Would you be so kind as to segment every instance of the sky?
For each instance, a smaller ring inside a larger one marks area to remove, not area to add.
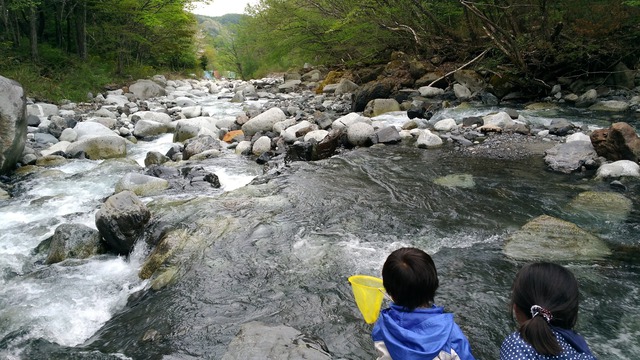
[[[220,16],[231,13],[236,13],[240,14],[244,13],[245,6],[248,4],[254,5],[258,3],[259,0],[212,0],[209,5],[197,2],[193,2],[196,6],[193,12],[200,15],[204,15],[214,17]]]

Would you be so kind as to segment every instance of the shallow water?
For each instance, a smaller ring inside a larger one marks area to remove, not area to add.
[[[122,171],[101,171],[98,163],[75,162],[60,169],[69,173],[52,179],[26,181],[21,197],[0,205],[0,263],[2,287],[0,294],[0,356],[34,358],[43,353],[49,357],[161,359],[221,358],[242,323],[257,320],[273,325],[288,325],[324,342],[335,359],[372,359],[371,326],[363,322],[353,301],[347,277],[354,274],[379,275],[383,261],[392,250],[404,246],[418,246],[433,255],[441,282],[435,301],[453,313],[469,340],[477,359],[496,359],[502,339],[516,328],[507,307],[510,284],[523,262],[512,261],[500,252],[506,236],[542,213],[574,221],[580,226],[592,228],[616,250],[625,245],[638,247],[640,184],[629,181],[626,196],[633,201],[634,212],[622,223],[613,223],[590,217],[578,217],[565,205],[585,190],[609,191],[608,183],[592,180],[592,174],[566,175],[547,172],[541,157],[515,161],[463,157],[449,147],[428,151],[400,145],[353,150],[320,162],[289,164],[282,174],[265,185],[245,185],[262,170],[256,163],[230,155],[204,165],[220,176],[224,189],[202,195],[186,194],[177,202],[175,196],[144,198],[155,219],[186,228],[192,240],[179,257],[178,280],[160,291],[148,290],[149,284],[137,279],[137,270],[148,249],[139,245],[131,259],[107,256],[85,261],[71,261],[48,267],[36,264],[32,249],[62,222],[73,221],[90,225],[102,198],[109,195]],[[578,327],[600,359],[632,358],[640,352],[639,278],[640,264],[632,250],[617,250],[614,256],[603,261],[565,263],[579,278],[583,300]],[[460,174],[472,179],[473,186],[453,187],[441,186],[439,178]],[[145,150],[166,147],[166,138],[151,144],[139,144],[140,151],[131,153],[137,162]],[[155,341],[142,341],[143,335],[152,329],[159,333]],[[487,110],[470,109],[464,112],[474,116]],[[223,111],[233,112],[226,103]]]

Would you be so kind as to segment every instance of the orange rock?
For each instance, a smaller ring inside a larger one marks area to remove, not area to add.
[[[224,141],[228,143],[232,143],[237,137],[243,137],[244,135],[243,131],[241,130],[232,130],[234,131],[229,131],[228,133],[224,135],[223,140]]]

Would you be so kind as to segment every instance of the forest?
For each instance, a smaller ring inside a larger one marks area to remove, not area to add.
[[[427,61],[437,67],[473,61],[474,66],[488,71],[522,78],[533,84],[543,84],[550,79],[561,77],[579,78],[612,73],[620,63],[631,69],[638,68],[640,61],[640,0],[572,0],[558,1],[536,0],[394,0],[261,0],[257,5],[248,7],[246,15],[221,22],[216,19],[197,18],[188,11],[193,2],[189,0],[0,0],[0,52],[10,55],[0,58],[0,73],[7,73],[29,83],[48,83],[37,80],[64,78],[71,68],[82,80],[104,85],[155,72],[173,72],[192,73],[203,69],[232,70],[245,79],[259,77],[274,72],[300,68],[304,63],[331,68],[356,68],[389,61],[391,52],[401,51],[421,61]],[[71,85],[88,86],[77,79]],[[42,91],[56,92],[54,86]],[[207,22],[208,30],[201,28]]]

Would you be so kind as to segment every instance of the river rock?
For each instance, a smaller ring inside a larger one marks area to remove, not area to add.
[[[78,136],[77,132],[73,129],[72,128],[68,128],[63,130],[59,138],[60,142],[73,142],[77,140]]]
[[[598,95],[597,90],[593,89],[590,89],[583,94],[579,96],[575,102],[575,106],[585,108],[592,105],[597,101],[597,97]]]
[[[552,170],[568,174],[577,171],[581,170],[583,166],[590,168],[597,166],[598,162],[598,155],[590,142],[584,141],[574,141],[572,142],[558,144],[545,152],[545,162]]]
[[[98,231],[85,225],[68,223],[59,225],[55,230],[54,234],[50,239],[50,244],[48,254],[44,264],[54,264],[65,260],[69,258],[82,259],[88,258],[95,255],[101,254],[105,252],[105,248]]]
[[[457,129],[457,124],[455,120],[451,118],[449,118],[441,120],[434,124],[434,129],[437,131],[445,132],[449,132],[454,130]]]
[[[220,150],[221,148],[220,140],[217,139],[209,135],[203,135],[187,140],[184,145],[183,156],[183,160],[188,160],[190,157],[208,150]]]
[[[75,125],[73,130],[76,132],[78,139],[89,137],[104,136],[114,136],[115,134],[112,130],[105,126],[99,123],[95,122],[80,122]]]
[[[182,108],[182,114],[187,118],[193,118],[200,117],[202,114],[202,106],[197,105],[199,106],[194,106],[186,107]]]
[[[481,76],[476,71],[472,70],[461,69],[456,71],[453,75],[455,81],[462,85],[474,93],[484,90],[486,86],[485,82]]]
[[[166,92],[164,88],[155,82],[151,80],[138,80],[137,82],[129,86],[129,90],[134,96],[140,100],[145,100],[151,98],[158,97],[166,95]]]
[[[303,140],[306,142],[310,141],[312,139],[316,141],[316,142],[320,142],[324,140],[329,133],[327,130],[313,130],[315,131],[311,131],[304,135],[304,136]]]
[[[252,136],[258,132],[265,131],[272,131],[275,124],[286,119],[286,116],[280,108],[274,107],[252,118],[243,125],[242,126],[242,130],[246,136]]]
[[[286,129],[280,132],[280,134],[285,141],[291,143],[295,141],[300,137],[305,135],[314,129],[312,124],[308,121],[304,120],[292,126],[287,127]]]
[[[142,279],[148,279],[177,251],[184,247],[184,244],[192,238],[184,229],[170,231],[164,235],[146,259],[139,272],[139,277]]]
[[[604,100],[596,103],[590,106],[588,110],[598,111],[621,112],[627,111],[631,105],[625,101],[613,100]]]
[[[241,326],[240,330],[236,336],[231,342],[222,360],[270,359],[298,359],[321,360],[328,360],[332,358],[327,349],[325,344],[308,336],[293,328],[283,325],[275,326],[271,326],[258,322],[250,322]]]
[[[587,215],[590,217],[609,222],[613,221],[619,223],[625,221],[631,212],[634,203],[623,195],[616,192],[605,192],[587,191],[581,193],[575,198],[570,201],[566,208],[581,215]]]
[[[347,127],[347,137],[350,144],[354,146],[366,146],[371,145],[372,141],[371,138],[375,131],[374,127],[370,124],[362,122],[357,122]]]
[[[159,152],[155,151],[150,151],[146,154],[144,162],[145,166],[146,167],[150,167],[150,166],[163,164],[171,160],[169,157]]]
[[[583,230],[574,224],[563,220],[546,215],[542,215],[530,221],[508,238],[503,249],[504,253],[509,257],[519,260],[531,261],[536,260],[556,261],[577,260],[590,260],[601,259],[612,254],[605,242],[593,235]]]
[[[381,81],[374,81],[367,83],[359,88],[355,93],[355,98],[353,104],[352,111],[357,112],[363,112],[371,100],[378,99],[384,99],[389,98],[394,88],[393,81],[390,79],[386,79]]]
[[[633,177],[637,178],[640,177],[640,166],[638,163],[628,160],[620,160],[612,163],[604,164],[598,168],[596,177],[597,179],[610,178],[617,178],[625,176],[628,177]]]
[[[442,89],[437,87],[429,86],[423,86],[418,89],[419,92],[421,96],[426,97],[435,97],[443,95],[445,91]]]
[[[120,136],[112,135],[107,136],[85,137],[77,141],[70,144],[67,148],[67,154],[71,157],[75,158],[79,157],[83,154],[89,159],[93,160],[125,157],[127,153],[126,150],[126,140]]]
[[[514,122],[509,113],[503,111],[496,114],[492,114],[482,117],[483,125],[480,129],[482,132],[482,127],[496,127],[504,130],[505,129],[510,127],[514,125]]]
[[[380,129],[374,133],[373,138],[373,143],[390,144],[395,144],[401,142],[402,139],[399,132],[395,126],[387,126]]]
[[[4,77],[0,76],[0,174],[4,174],[13,169],[22,156],[25,146],[27,134],[27,127],[26,104],[25,92],[20,84]]]
[[[372,120],[370,118],[362,116],[358,113],[352,112],[337,119],[333,121],[332,125],[332,129],[340,130],[345,129],[349,126],[358,122],[362,122],[364,123],[371,124]]]
[[[135,125],[133,133],[137,138],[144,138],[158,136],[167,133],[168,129],[166,124],[153,121],[149,120],[139,120]]]
[[[416,141],[416,146],[419,148],[433,148],[442,146],[443,141],[438,135],[434,134],[430,131],[425,129],[426,130],[418,130],[418,137]]]
[[[115,192],[117,193],[128,190],[139,196],[148,196],[158,194],[169,187],[169,181],[155,177],[137,173],[127,173],[115,184]]]
[[[394,99],[374,99],[369,102],[365,108],[363,115],[369,117],[375,117],[387,113],[392,112],[401,111],[400,104]]]
[[[129,191],[123,191],[108,198],[95,215],[95,220],[97,228],[105,241],[109,249],[118,254],[125,255],[130,253],[139,237],[143,234],[145,226],[150,219],[151,215],[149,211],[133,192]]]
[[[636,162],[640,161],[640,139],[633,128],[627,123],[623,122],[613,123],[609,129],[601,129],[593,131],[590,136],[593,145],[598,155],[602,156],[611,161],[624,160],[630,160]]]
[[[453,86],[454,93],[457,99],[464,101],[469,99],[472,97],[472,93],[470,89],[469,89],[463,85],[455,83]]]
[[[171,116],[163,112],[153,111],[139,111],[131,115],[131,121],[136,122],[140,120],[149,120],[154,121],[159,123],[168,124],[172,122]]]
[[[252,148],[252,152],[254,155],[259,156],[271,150],[271,139],[267,136],[261,136],[254,142]]]
[[[356,92],[359,87],[359,86],[350,80],[345,78],[344,78],[340,80],[340,81],[336,86],[334,91],[335,95],[341,95]]]

